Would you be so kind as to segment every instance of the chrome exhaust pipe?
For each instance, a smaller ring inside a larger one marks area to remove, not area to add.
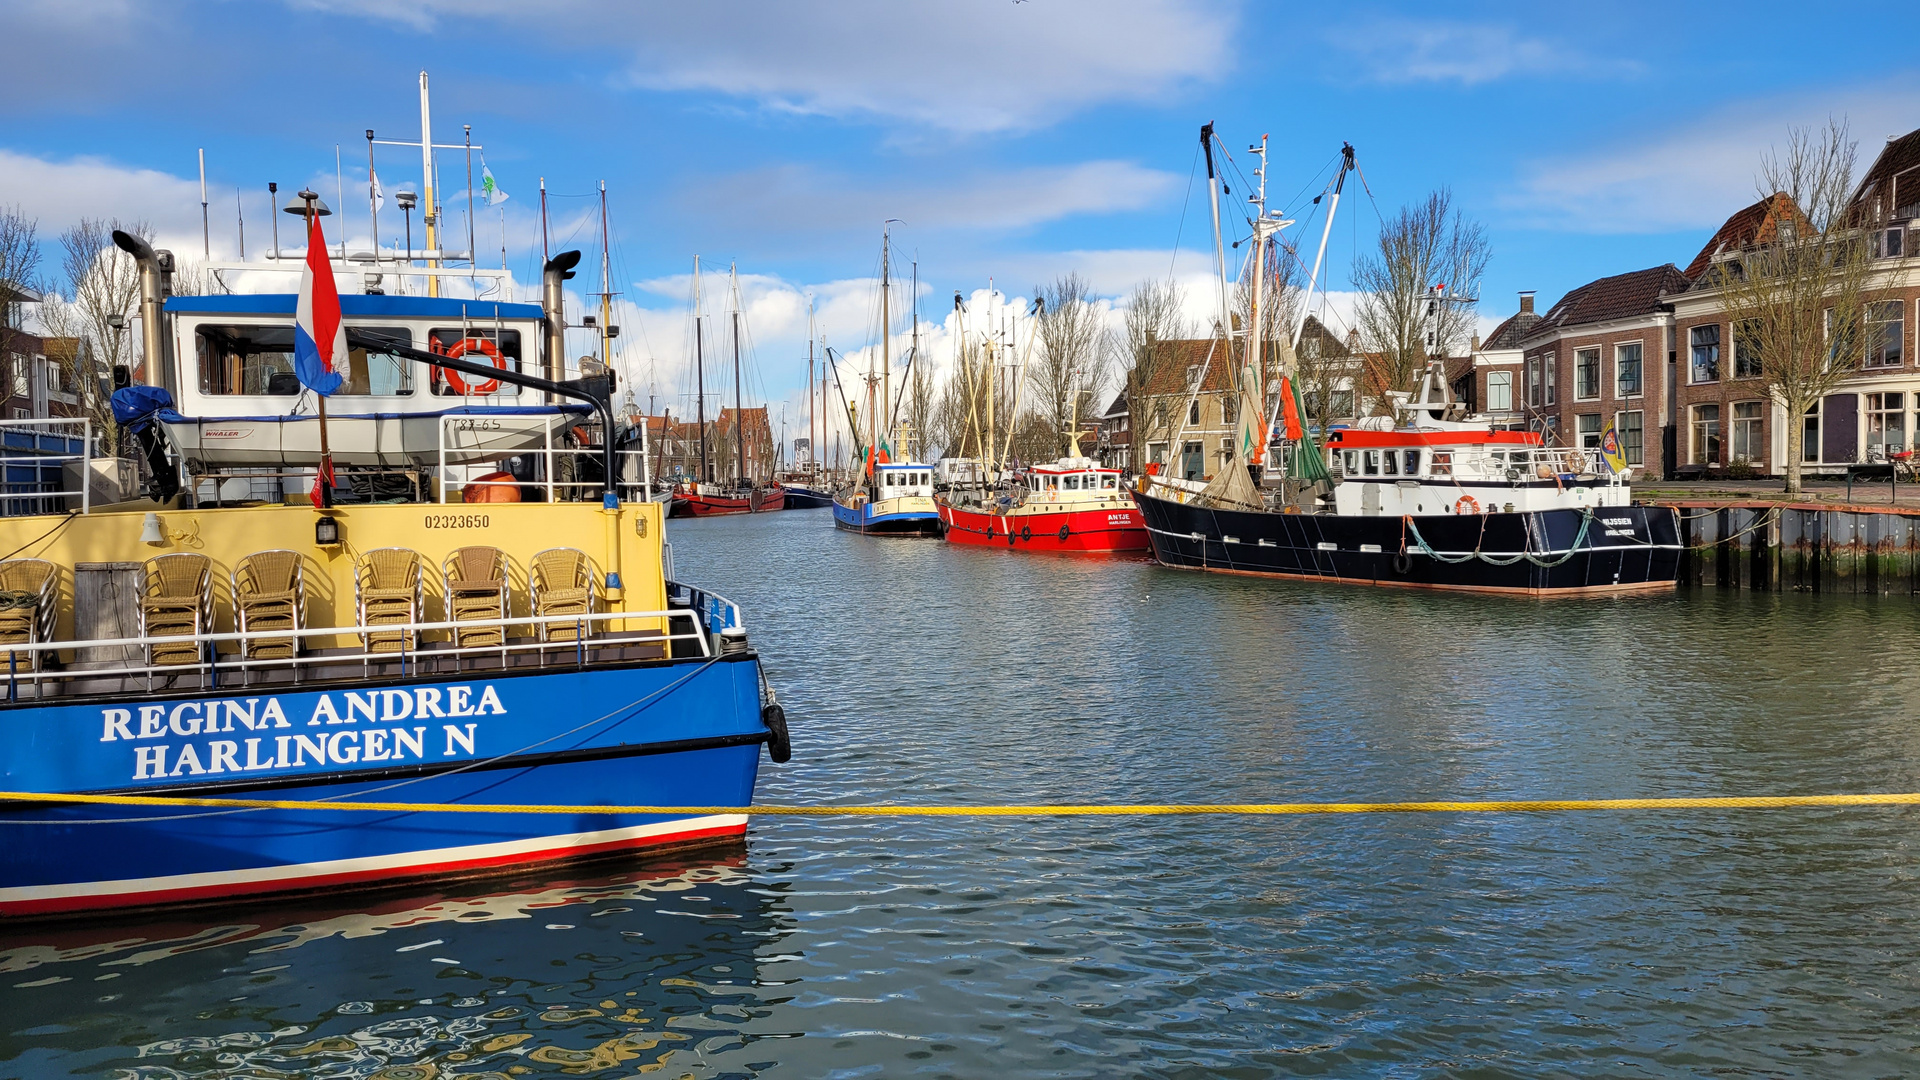
[[[175,264],[172,251],[154,249],[145,240],[116,228],[111,234],[115,245],[135,258],[140,271],[143,360],[147,384],[164,388],[177,399],[179,391],[171,345],[171,335],[166,332],[163,307],[171,292],[171,279]]]
[[[581,253],[577,250],[558,253],[545,263],[543,271],[543,311],[546,335],[546,379],[555,382],[565,381],[565,363],[566,359],[564,301],[564,281],[575,276],[573,268],[581,261]]]

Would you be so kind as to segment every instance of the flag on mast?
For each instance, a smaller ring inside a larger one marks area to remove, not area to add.
[[[295,374],[302,385],[323,396],[332,395],[344,379],[337,369],[346,362],[347,348],[339,298],[318,215],[309,215],[307,253],[297,300],[295,336]]]
[[[505,201],[509,198],[508,194],[499,188],[492,173],[483,160],[482,181],[481,186],[482,194],[489,206],[496,205]]]
[[[372,205],[376,213],[384,207],[384,194],[383,189],[377,177],[377,172],[370,169],[370,188]]]

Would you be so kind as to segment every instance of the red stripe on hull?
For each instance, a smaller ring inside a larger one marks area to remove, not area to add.
[[[443,862],[427,862],[369,870],[326,873],[309,876],[105,895],[89,894],[0,903],[0,916],[68,914],[85,911],[131,909],[213,902],[243,897],[307,893],[325,889],[383,884],[413,879],[473,877],[545,864],[564,863],[620,851],[647,848],[683,848],[709,841],[744,837],[745,823],[622,839],[589,845],[563,845],[535,851]],[[88,888],[88,883],[74,883],[76,889]]]
[[[1011,550],[1069,554],[1143,554],[1151,552],[1150,539],[1139,511],[1130,508],[1032,513],[1002,516],[963,509],[942,503],[939,510],[948,542],[981,546],[997,546]],[[1068,529],[1064,540],[1059,533],[1063,525]]]

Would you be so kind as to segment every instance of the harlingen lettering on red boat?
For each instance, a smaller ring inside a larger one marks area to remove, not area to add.
[[[295,725],[278,696],[192,701],[102,709],[102,742],[149,742],[133,748],[132,779],[141,780],[423,759],[438,749],[440,757],[477,754],[478,723],[442,723],[437,734],[424,721],[505,715],[506,711],[494,686],[487,684],[477,688],[467,685],[343,692],[318,694],[304,724]],[[340,730],[300,731],[301,727],[344,728]]]

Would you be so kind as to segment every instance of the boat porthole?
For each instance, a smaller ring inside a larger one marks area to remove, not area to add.
[[[1058,538],[1062,543],[1066,542],[1069,536],[1069,529],[1068,525],[1063,523],[1060,528],[1058,534]]]
[[[1021,533],[1021,540],[1030,542],[1032,534],[1031,525],[1022,524]]]

